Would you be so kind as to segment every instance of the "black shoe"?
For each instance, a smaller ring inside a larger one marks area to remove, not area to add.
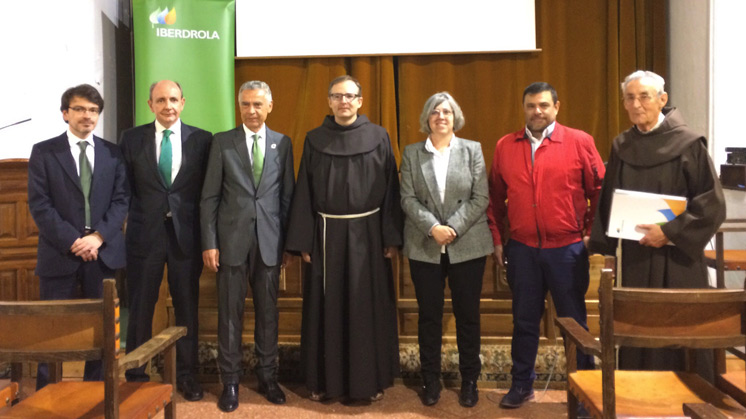
[[[423,384],[421,398],[423,404],[426,406],[430,406],[434,405],[439,401],[441,389],[441,385],[439,380],[434,380],[430,381],[427,381]]]
[[[511,387],[509,391],[502,399],[500,403],[500,407],[509,409],[521,407],[526,401],[534,399],[534,393],[533,388],[524,389],[517,387]]]
[[[203,399],[203,392],[202,388],[200,384],[193,375],[189,374],[179,378],[177,381],[177,391],[180,392],[187,401],[197,401]]]
[[[369,397],[369,401],[372,402],[377,402],[382,400],[384,396],[384,391],[382,390],[378,390],[374,395]]]
[[[478,395],[477,385],[476,381],[472,380],[466,380],[462,382],[461,389],[459,397],[459,404],[464,407],[474,407],[477,403],[479,398]]]
[[[225,384],[221,395],[217,403],[220,410],[226,412],[231,412],[237,409],[239,403],[238,400],[238,384]]]
[[[321,402],[327,399],[325,393],[320,391],[321,392],[311,392],[309,399],[315,402]]]
[[[264,394],[265,398],[271,403],[280,405],[286,403],[286,397],[284,393],[275,380],[266,382],[260,381],[258,391],[260,394]]]

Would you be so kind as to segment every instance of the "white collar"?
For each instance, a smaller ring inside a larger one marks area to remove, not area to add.
[[[458,140],[458,137],[453,134],[448,146],[441,152],[437,150],[432,142],[431,138],[428,136],[425,143],[425,149],[433,154],[442,155],[449,153]]]
[[[262,124],[261,128],[256,132],[254,132],[247,127],[246,126],[246,125],[242,123],[242,126],[247,138],[253,137],[254,134],[258,134],[260,138],[266,140],[266,124]]]
[[[173,133],[171,134],[175,134],[179,135],[180,134],[181,126],[181,122],[179,117],[171,127],[167,128],[162,125],[156,118],[155,122],[156,134],[161,134],[164,130],[168,129]]]
[[[551,135],[553,132],[555,128],[556,121],[554,121],[543,130],[541,138],[535,138],[532,133],[526,125],[525,132],[526,136],[530,139],[537,141],[541,141],[545,138],[551,137]]]
[[[92,134],[91,134],[85,138],[80,138],[71,132],[69,128],[68,127],[67,134],[68,140],[70,147],[77,146],[80,141],[86,141],[89,145],[94,146],[93,138]]]

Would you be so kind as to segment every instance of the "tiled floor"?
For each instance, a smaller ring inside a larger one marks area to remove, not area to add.
[[[463,408],[458,403],[458,389],[448,388],[443,391],[439,403],[431,407],[423,406],[418,396],[418,389],[400,384],[386,390],[383,400],[373,403],[343,403],[339,400],[331,400],[320,403],[311,401],[307,398],[308,394],[302,384],[283,385],[287,398],[287,404],[280,406],[273,405],[256,392],[256,385],[250,382],[241,384],[239,391],[239,409],[230,413],[223,413],[218,409],[216,404],[223,386],[218,383],[204,384],[205,398],[198,402],[186,402],[179,398],[177,406],[177,416],[182,419],[223,418],[290,418],[295,419],[318,418],[340,418],[352,416],[356,418],[531,418],[539,419],[567,417],[564,391],[550,390],[545,393],[537,391],[535,400],[516,410],[506,410],[499,408],[498,403],[507,390],[491,388],[486,384],[480,387],[480,401],[475,408]]]

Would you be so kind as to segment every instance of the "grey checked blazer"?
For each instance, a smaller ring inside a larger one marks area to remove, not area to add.
[[[436,224],[448,225],[456,231],[458,237],[447,247],[450,263],[460,263],[490,254],[494,251],[492,237],[488,226],[486,212],[489,200],[487,179],[484,159],[480,143],[459,138],[454,135],[451,141],[451,148],[446,181],[445,200],[441,202],[433,165],[433,154],[426,150],[424,141],[407,146],[404,151],[401,167],[401,203],[405,214],[404,239],[404,256],[417,261],[440,264],[441,247],[429,234],[430,229]]]

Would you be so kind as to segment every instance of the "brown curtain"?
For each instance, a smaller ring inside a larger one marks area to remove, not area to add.
[[[630,125],[622,105],[619,84],[624,76],[637,69],[649,69],[666,77],[665,0],[552,1],[536,0],[538,52],[488,54],[317,58],[289,59],[236,60],[236,89],[244,81],[256,79],[267,81],[273,90],[274,108],[267,122],[270,127],[292,137],[297,169],[306,132],[320,124],[329,111],[326,96],[329,81],[342,74],[354,75],[362,84],[364,101],[361,112],[388,130],[398,162],[401,148],[426,138],[419,130],[419,115],[426,99],[436,91],[449,91],[462,106],[467,124],[457,135],[482,142],[486,161],[490,166],[495,143],[502,135],[520,129],[524,123],[521,104],[523,87],[535,81],[547,81],[557,89],[561,105],[558,120],[565,125],[584,130],[593,135],[602,158],[607,158],[614,137]],[[444,32],[434,29],[433,42]]]
[[[251,80],[263,80],[269,84],[273,95],[273,110],[267,120],[268,126],[291,137],[293,141],[295,162],[297,171],[302,153],[306,132],[320,125],[324,117],[330,113],[327,96],[329,82],[338,76],[346,74],[352,75],[360,81],[363,92],[363,106],[360,113],[366,114],[372,121],[385,127],[391,136],[392,144],[398,162],[399,156],[394,70],[393,57],[381,57],[271,59],[261,60],[237,59],[235,70],[236,92],[243,82]],[[240,110],[236,107],[236,122],[240,123]]]

